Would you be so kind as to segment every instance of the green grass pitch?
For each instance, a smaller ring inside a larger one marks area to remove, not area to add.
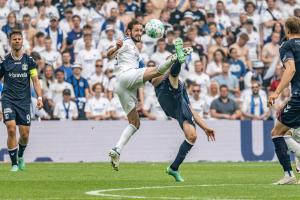
[[[14,199],[19,200],[59,200],[64,199],[68,200],[118,199],[182,199],[217,200],[230,199],[234,200],[239,199],[278,199],[282,200],[286,199],[293,200],[300,199],[300,185],[280,186],[273,186],[271,183],[282,177],[282,173],[278,163],[185,163],[181,168],[182,175],[185,179],[185,183],[177,183],[169,176],[164,173],[168,163],[121,163],[120,171],[116,172],[112,170],[109,163],[83,163],[69,164],[35,163],[33,164],[27,164],[25,171],[15,173],[9,172],[10,165],[6,164],[0,164],[0,200]],[[103,196],[92,196],[85,193],[92,191],[97,194]]]

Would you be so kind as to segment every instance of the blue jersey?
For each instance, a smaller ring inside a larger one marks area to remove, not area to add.
[[[4,59],[0,65],[0,78],[4,77],[3,89],[2,94],[2,101],[8,100],[9,101],[18,101],[16,102],[22,101],[22,104],[28,105],[31,103],[31,99],[30,76],[30,70],[36,70],[37,66],[35,62],[32,57],[28,56],[27,54],[23,54],[22,58],[19,60],[14,59],[10,53]]]
[[[180,126],[183,127],[183,122],[187,120],[190,124],[194,125],[192,111],[191,113],[190,106],[189,108],[190,103],[187,92],[186,91],[185,85],[179,81],[179,84],[177,89],[173,88],[167,76],[163,79],[163,80],[159,85],[155,87],[155,92],[159,102],[166,115],[175,119],[179,122]]]
[[[283,43],[281,47],[280,48],[280,57],[283,64],[284,65],[286,61],[293,59],[295,63],[296,72],[294,76],[291,81],[292,91],[293,95],[295,93],[299,93],[300,91],[300,38],[294,38],[296,39],[291,39]]]

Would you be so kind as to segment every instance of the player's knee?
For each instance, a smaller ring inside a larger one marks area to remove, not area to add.
[[[137,120],[133,120],[128,122],[135,127],[137,129],[141,128],[140,127],[140,120],[139,119]]]
[[[191,134],[189,135],[188,135],[186,139],[191,143],[195,143],[197,139],[197,134]]]
[[[283,133],[279,130],[275,128],[273,128],[271,132],[271,135],[272,137],[277,136],[282,136],[285,134]]]
[[[16,128],[13,126],[8,126],[7,128],[7,132],[9,137],[16,137]]]

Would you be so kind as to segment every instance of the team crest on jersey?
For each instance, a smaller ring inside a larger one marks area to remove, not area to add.
[[[22,66],[22,70],[25,71],[29,70],[28,69],[28,65],[27,64],[23,64]]]

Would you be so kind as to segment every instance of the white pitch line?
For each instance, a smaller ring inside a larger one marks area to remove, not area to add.
[[[200,199],[197,197],[185,197],[181,198],[177,197],[156,197],[136,196],[132,196],[113,194],[105,194],[108,192],[123,191],[136,190],[155,189],[174,188],[195,187],[218,187],[239,186],[247,186],[262,185],[260,184],[202,184],[200,185],[191,185],[171,186],[150,186],[131,188],[115,188],[99,190],[91,191],[85,193],[88,195],[96,196],[109,197],[121,198],[142,199],[158,199],[177,200],[181,200],[179,199],[186,200],[191,200]],[[222,198],[221,198],[200,198],[203,200],[226,200]],[[225,199],[227,200],[240,200],[242,199]],[[250,198],[243,198],[242,200],[245,200]]]

